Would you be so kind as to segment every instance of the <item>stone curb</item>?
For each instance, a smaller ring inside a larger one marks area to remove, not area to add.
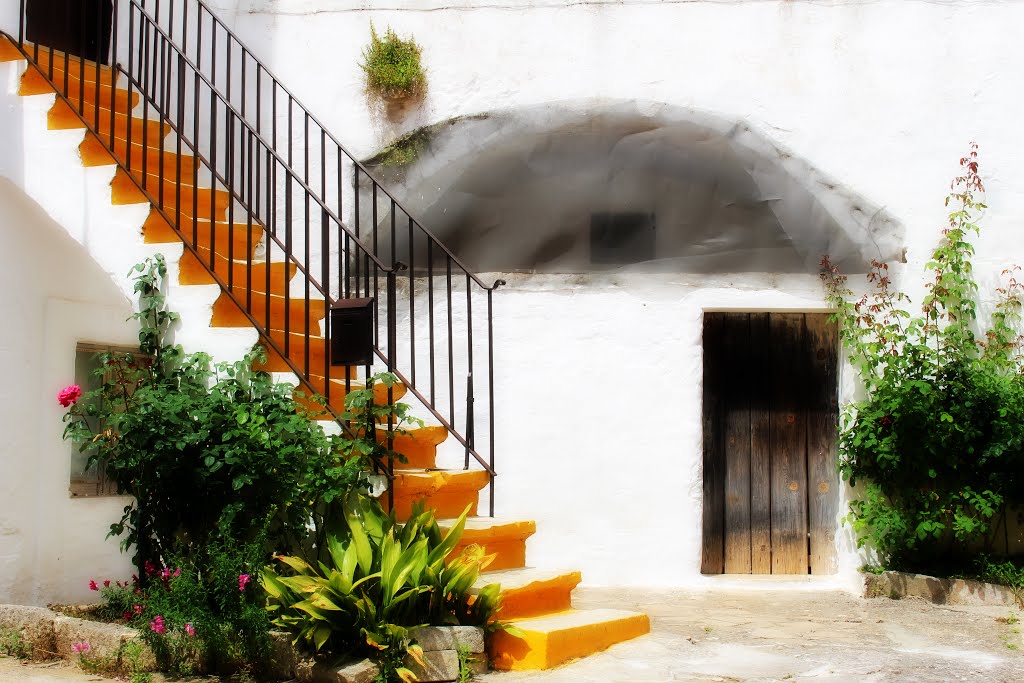
[[[89,643],[88,658],[109,660],[111,667],[124,674],[128,662],[121,661],[124,645],[135,642],[141,644],[141,654],[137,663],[143,671],[156,671],[157,663],[153,652],[142,640],[138,631],[125,626],[70,617],[41,607],[0,604],[0,635],[5,631],[16,631],[29,652],[31,659],[53,659],[78,660],[79,654],[72,652],[72,644]],[[473,655],[472,670],[476,673],[487,672],[488,664],[484,649],[483,628],[460,627],[425,627],[413,630],[415,640],[424,648],[424,667],[410,660],[406,662],[422,683],[458,680],[458,648],[463,647]],[[377,674],[377,666],[368,659],[336,667],[330,667],[298,654],[292,646],[290,634],[271,631],[272,650],[271,677],[277,680],[296,680],[302,683],[372,683]]]
[[[85,656],[97,660],[107,660],[111,668],[122,671],[128,663],[120,661],[124,645],[134,642],[139,643],[141,650],[137,664],[142,670],[151,671],[156,669],[156,659],[150,648],[142,642],[139,633],[134,629],[123,626],[66,616],[42,607],[14,605],[0,605],[0,631],[17,631],[28,650],[31,659],[54,659],[77,660],[80,656],[71,649],[73,644],[88,643],[89,648]]]
[[[1011,587],[971,580],[940,578],[925,575],[891,571],[887,571],[880,574],[864,574],[864,598],[886,597],[897,599],[912,597],[922,598],[936,604],[1023,607],[1024,595],[1017,594]]]

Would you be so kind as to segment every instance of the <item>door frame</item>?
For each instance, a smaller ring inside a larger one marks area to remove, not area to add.
[[[836,537],[840,490],[837,467],[839,342],[837,328],[820,309],[776,311],[704,310],[702,329],[703,368],[702,429],[703,494],[702,509],[701,574],[835,574],[838,568]]]

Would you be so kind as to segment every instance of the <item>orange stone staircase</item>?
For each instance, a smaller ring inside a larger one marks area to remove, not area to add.
[[[58,94],[48,114],[49,129],[86,129],[79,150],[83,166],[118,165],[110,187],[112,204],[150,204],[150,211],[141,228],[145,243],[178,244],[184,241],[201,255],[202,262],[187,247],[179,263],[180,285],[216,284],[215,273],[232,287],[222,289],[212,309],[211,327],[252,327],[252,322],[238,302],[249,302],[256,322],[268,328],[270,339],[283,349],[285,337],[310,331],[308,357],[304,341],[289,343],[288,359],[272,349],[262,369],[275,372],[293,372],[289,360],[297,367],[326,367],[327,343],[320,332],[326,302],[285,296],[295,266],[268,261],[257,253],[264,229],[250,220],[227,222],[231,197],[225,189],[198,186],[193,182],[199,162],[195,157],[176,155],[167,139],[168,128],[159,122],[120,113],[113,114],[106,108],[114,98],[115,109],[138,105],[138,96],[119,86],[117,73],[108,67],[87,63],[60,55],[53,62],[53,84],[33,66],[26,66],[20,81],[19,96],[54,95],[56,86],[73,102],[83,101],[92,112],[98,106],[100,133],[110,150]],[[400,519],[407,516],[414,502],[422,499],[442,520],[442,528],[469,505],[471,513],[460,546],[477,543],[496,558],[479,584],[501,583],[504,606],[500,617],[520,628],[523,638],[499,632],[490,639],[489,652],[496,669],[545,669],[649,632],[649,620],[645,614],[611,610],[573,611],[571,593],[581,579],[580,572],[552,572],[527,567],[526,541],[536,530],[534,522],[476,516],[480,491],[490,483],[487,471],[436,469],[437,447],[450,435],[444,427],[426,426],[395,436],[394,448],[409,459],[394,472],[393,505]],[[347,381],[361,388],[355,368],[331,367],[331,406],[340,413]],[[24,60],[22,52],[8,39],[0,35],[0,62]],[[328,379],[312,373],[307,380],[314,391],[323,393]],[[39,65],[49,71],[50,51],[39,47]],[[175,216],[182,224],[181,236],[164,216]],[[405,386],[393,387],[395,401],[405,395]],[[162,207],[154,206],[145,194],[162,199]],[[378,401],[386,400],[386,390],[378,384]]]

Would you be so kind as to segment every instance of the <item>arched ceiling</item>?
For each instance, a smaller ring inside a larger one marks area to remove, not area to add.
[[[846,272],[863,272],[871,259],[899,260],[903,250],[903,227],[886,212],[776,146],[743,123],[731,123],[690,110],[631,102],[548,105],[453,119],[416,131],[367,162],[403,200],[403,204],[475,271],[576,273],[615,270],[664,272],[815,272],[826,253]]]

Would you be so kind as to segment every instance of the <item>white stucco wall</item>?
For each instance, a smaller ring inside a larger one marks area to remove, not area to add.
[[[425,1],[220,0],[217,11],[296,95],[358,156],[368,156],[402,133],[449,117],[568,100],[636,100],[696,109],[741,122],[886,211],[906,226],[907,265],[896,272],[914,291],[922,280],[923,265],[945,222],[944,193],[969,140],[981,143],[989,206],[976,260],[983,291],[989,291],[1002,267],[1024,259],[1024,242],[1014,228],[1024,217],[1024,147],[1018,117],[1024,78],[1016,67],[1024,55],[1016,28],[1024,24],[1024,5],[987,0],[786,2],[782,1],[681,2]],[[825,302],[815,277],[736,276],[515,276],[495,297],[498,386],[498,514],[537,518],[540,530],[530,544],[531,562],[544,565],[582,567],[587,583],[689,585],[724,581],[699,576],[701,469],[700,461],[701,325],[703,310],[821,310]],[[431,88],[422,106],[400,121],[390,121],[367,108],[358,63],[372,23],[414,36],[421,46]],[[841,584],[860,562],[844,529]],[[841,398],[851,397],[856,384],[844,368]]]
[[[8,179],[0,178],[0,222],[5,246],[0,257],[0,287],[4,292],[2,314],[7,323],[0,339],[0,363],[6,378],[0,393],[0,419],[5,437],[0,453],[0,498],[5,502],[0,508],[0,602],[42,604],[55,598],[82,599],[88,594],[87,580],[98,577],[127,578],[131,573],[129,560],[118,553],[116,540],[104,540],[109,523],[117,520],[126,501],[119,497],[71,499],[69,491],[71,445],[62,439],[64,410],[56,402],[57,391],[74,382],[75,348],[79,341],[130,345],[137,337],[137,328],[125,320],[131,315],[131,303],[76,242]]]
[[[119,552],[117,539],[104,540],[110,524],[120,519],[124,498],[70,498],[69,489],[72,445],[62,440],[64,410],[56,402],[57,391],[73,382],[77,342],[130,346],[137,343],[138,325],[132,320],[133,283],[127,274],[132,265],[160,251],[167,255],[169,266],[169,301],[185,320],[175,338],[190,350],[210,350],[216,359],[235,360],[257,339],[254,330],[209,329],[211,307],[217,295],[216,286],[177,286],[177,262],[182,246],[143,244],[141,227],[149,208],[143,205],[112,206],[109,186],[115,167],[83,168],[77,150],[83,130],[47,131],[46,114],[55,96],[17,97],[17,85],[24,63],[0,63],[0,233],[4,246],[0,253],[0,314],[6,323],[0,337],[0,365],[7,379],[0,391],[0,430],[5,436],[0,461],[0,603],[42,604],[88,600],[88,579],[131,577],[129,558]]]
[[[1014,230],[1024,217],[1024,147],[1018,113],[1022,105],[1024,4],[996,0],[672,1],[396,0],[380,4],[349,0],[220,0],[212,5],[272,70],[357,156],[367,156],[405,131],[454,116],[568,100],[638,100],[706,111],[724,119],[740,121],[894,216],[905,225],[909,263],[898,272],[910,284],[921,282],[923,265],[946,219],[942,197],[969,140],[981,143],[989,206],[976,263],[984,292],[1004,265],[1024,259],[1024,242]],[[815,277],[736,276],[632,276],[512,277],[495,298],[498,396],[498,514],[534,518],[540,525],[528,551],[534,565],[581,567],[587,583],[694,586],[718,581],[699,576],[701,316],[703,310],[820,310],[824,303]],[[423,106],[400,121],[389,121],[367,108],[358,63],[371,23],[417,37],[431,85]],[[76,209],[40,202],[81,240]],[[845,537],[839,582],[849,581],[859,560]],[[0,168],[31,186],[33,170]],[[856,384],[844,371],[841,397],[851,396]],[[209,348],[208,330],[191,338]]]

